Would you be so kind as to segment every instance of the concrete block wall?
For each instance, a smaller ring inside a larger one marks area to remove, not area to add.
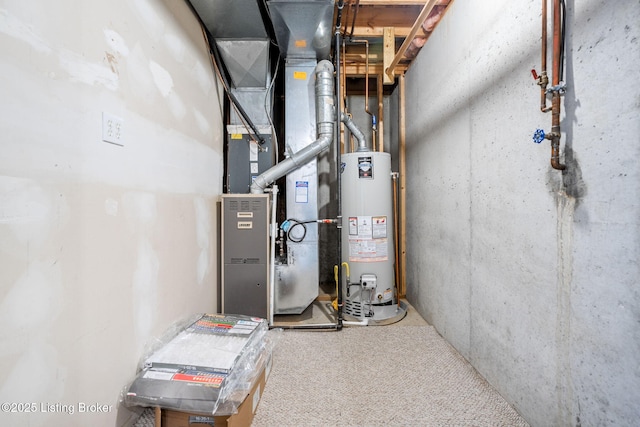
[[[120,392],[133,378],[146,344],[163,332],[172,322],[194,313],[216,310],[217,267],[216,200],[222,189],[222,99],[199,24],[185,2],[150,0],[91,2],[68,0],[56,1],[0,1],[0,171],[0,403],[36,404],[31,413],[0,412],[0,425],[60,426],[79,425],[105,426],[124,425],[133,414],[119,405]],[[103,112],[123,119],[121,146],[102,141]],[[81,404],[90,405],[99,412],[81,411]]]
[[[551,169],[549,141],[534,145],[532,135],[538,127],[550,132],[551,116],[539,112],[539,89],[529,71],[540,68],[540,2],[456,0],[406,74],[408,299],[533,426],[634,426],[640,418],[640,371],[637,358],[640,353],[640,151],[640,2],[634,1],[611,3],[600,0],[567,2],[566,80],[569,88],[562,101],[562,160],[568,165],[565,173]]]

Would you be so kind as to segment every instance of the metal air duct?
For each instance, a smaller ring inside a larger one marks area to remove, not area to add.
[[[316,126],[318,139],[290,156],[290,157],[271,168],[256,178],[251,186],[251,193],[258,194],[263,193],[265,188],[276,180],[308,162],[330,146],[333,140],[333,135],[335,119],[334,96],[334,66],[329,60],[321,60],[315,68],[316,81],[315,85],[316,101]]]
[[[260,10],[257,6],[256,0],[189,0],[214,39],[268,39],[268,35],[264,25],[262,16]]]
[[[273,25],[282,56],[288,59],[315,59],[319,60],[329,58],[331,47],[334,2],[330,0],[272,0],[268,2]]]

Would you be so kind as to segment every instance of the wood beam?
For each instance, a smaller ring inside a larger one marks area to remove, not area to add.
[[[347,77],[364,77],[366,73],[366,67],[364,62],[360,63],[348,63],[348,61],[345,65],[345,69],[344,71]],[[385,71],[383,63],[369,63],[369,75],[375,75]],[[408,69],[408,64],[401,63],[396,66],[395,69],[398,74],[404,73]]]
[[[394,27],[397,37],[407,37],[416,18],[420,13],[421,7],[416,4],[411,6],[401,6],[383,7],[361,6],[358,10],[354,27],[353,37],[382,37],[384,33],[384,27]],[[346,22],[345,25],[350,32],[351,22]]]
[[[390,77],[394,77],[395,69],[399,62],[404,57],[404,53],[413,39],[421,28],[422,24],[427,18],[433,9],[440,0],[428,0],[412,27],[410,32],[401,46],[389,67],[385,71]]]
[[[390,66],[393,59],[395,55],[395,36],[394,27],[384,27],[383,46],[383,69],[386,70]],[[385,72],[383,72],[383,84],[393,84],[395,79],[390,76]]]

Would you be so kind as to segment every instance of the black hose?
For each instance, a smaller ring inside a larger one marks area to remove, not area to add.
[[[291,242],[296,243],[301,243],[304,239],[306,237],[307,229],[305,224],[314,223],[318,222],[316,220],[300,221],[296,219],[290,218],[283,222],[285,225],[288,221],[294,224],[288,228],[287,227],[286,233],[287,237]],[[304,229],[301,237],[295,237],[291,234],[293,229],[300,226]]]

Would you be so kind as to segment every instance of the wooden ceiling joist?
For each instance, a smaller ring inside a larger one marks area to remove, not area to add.
[[[365,39],[369,41],[369,74],[385,74],[385,84],[392,84],[395,80],[395,76],[405,72],[417,52],[415,48],[413,55],[405,56],[406,49],[415,37],[428,38],[432,28],[423,29],[422,25],[428,17],[431,22],[430,12],[439,19],[444,9],[454,0],[349,0],[345,2],[343,21],[343,32],[349,40]],[[367,60],[364,46],[356,44],[347,44],[345,57],[347,64],[345,72],[347,76],[364,76]]]
[[[396,36],[399,37],[406,37],[409,33],[414,22],[423,7],[418,5],[387,6],[383,7],[373,6],[363,6],[361,5],[358,10],[352,36],[356,38],[365,37],[382,37],[384,32],[384,27],[394,27]],[[347,22],[346,25],[350,35],[351,26],[351,22]]]

